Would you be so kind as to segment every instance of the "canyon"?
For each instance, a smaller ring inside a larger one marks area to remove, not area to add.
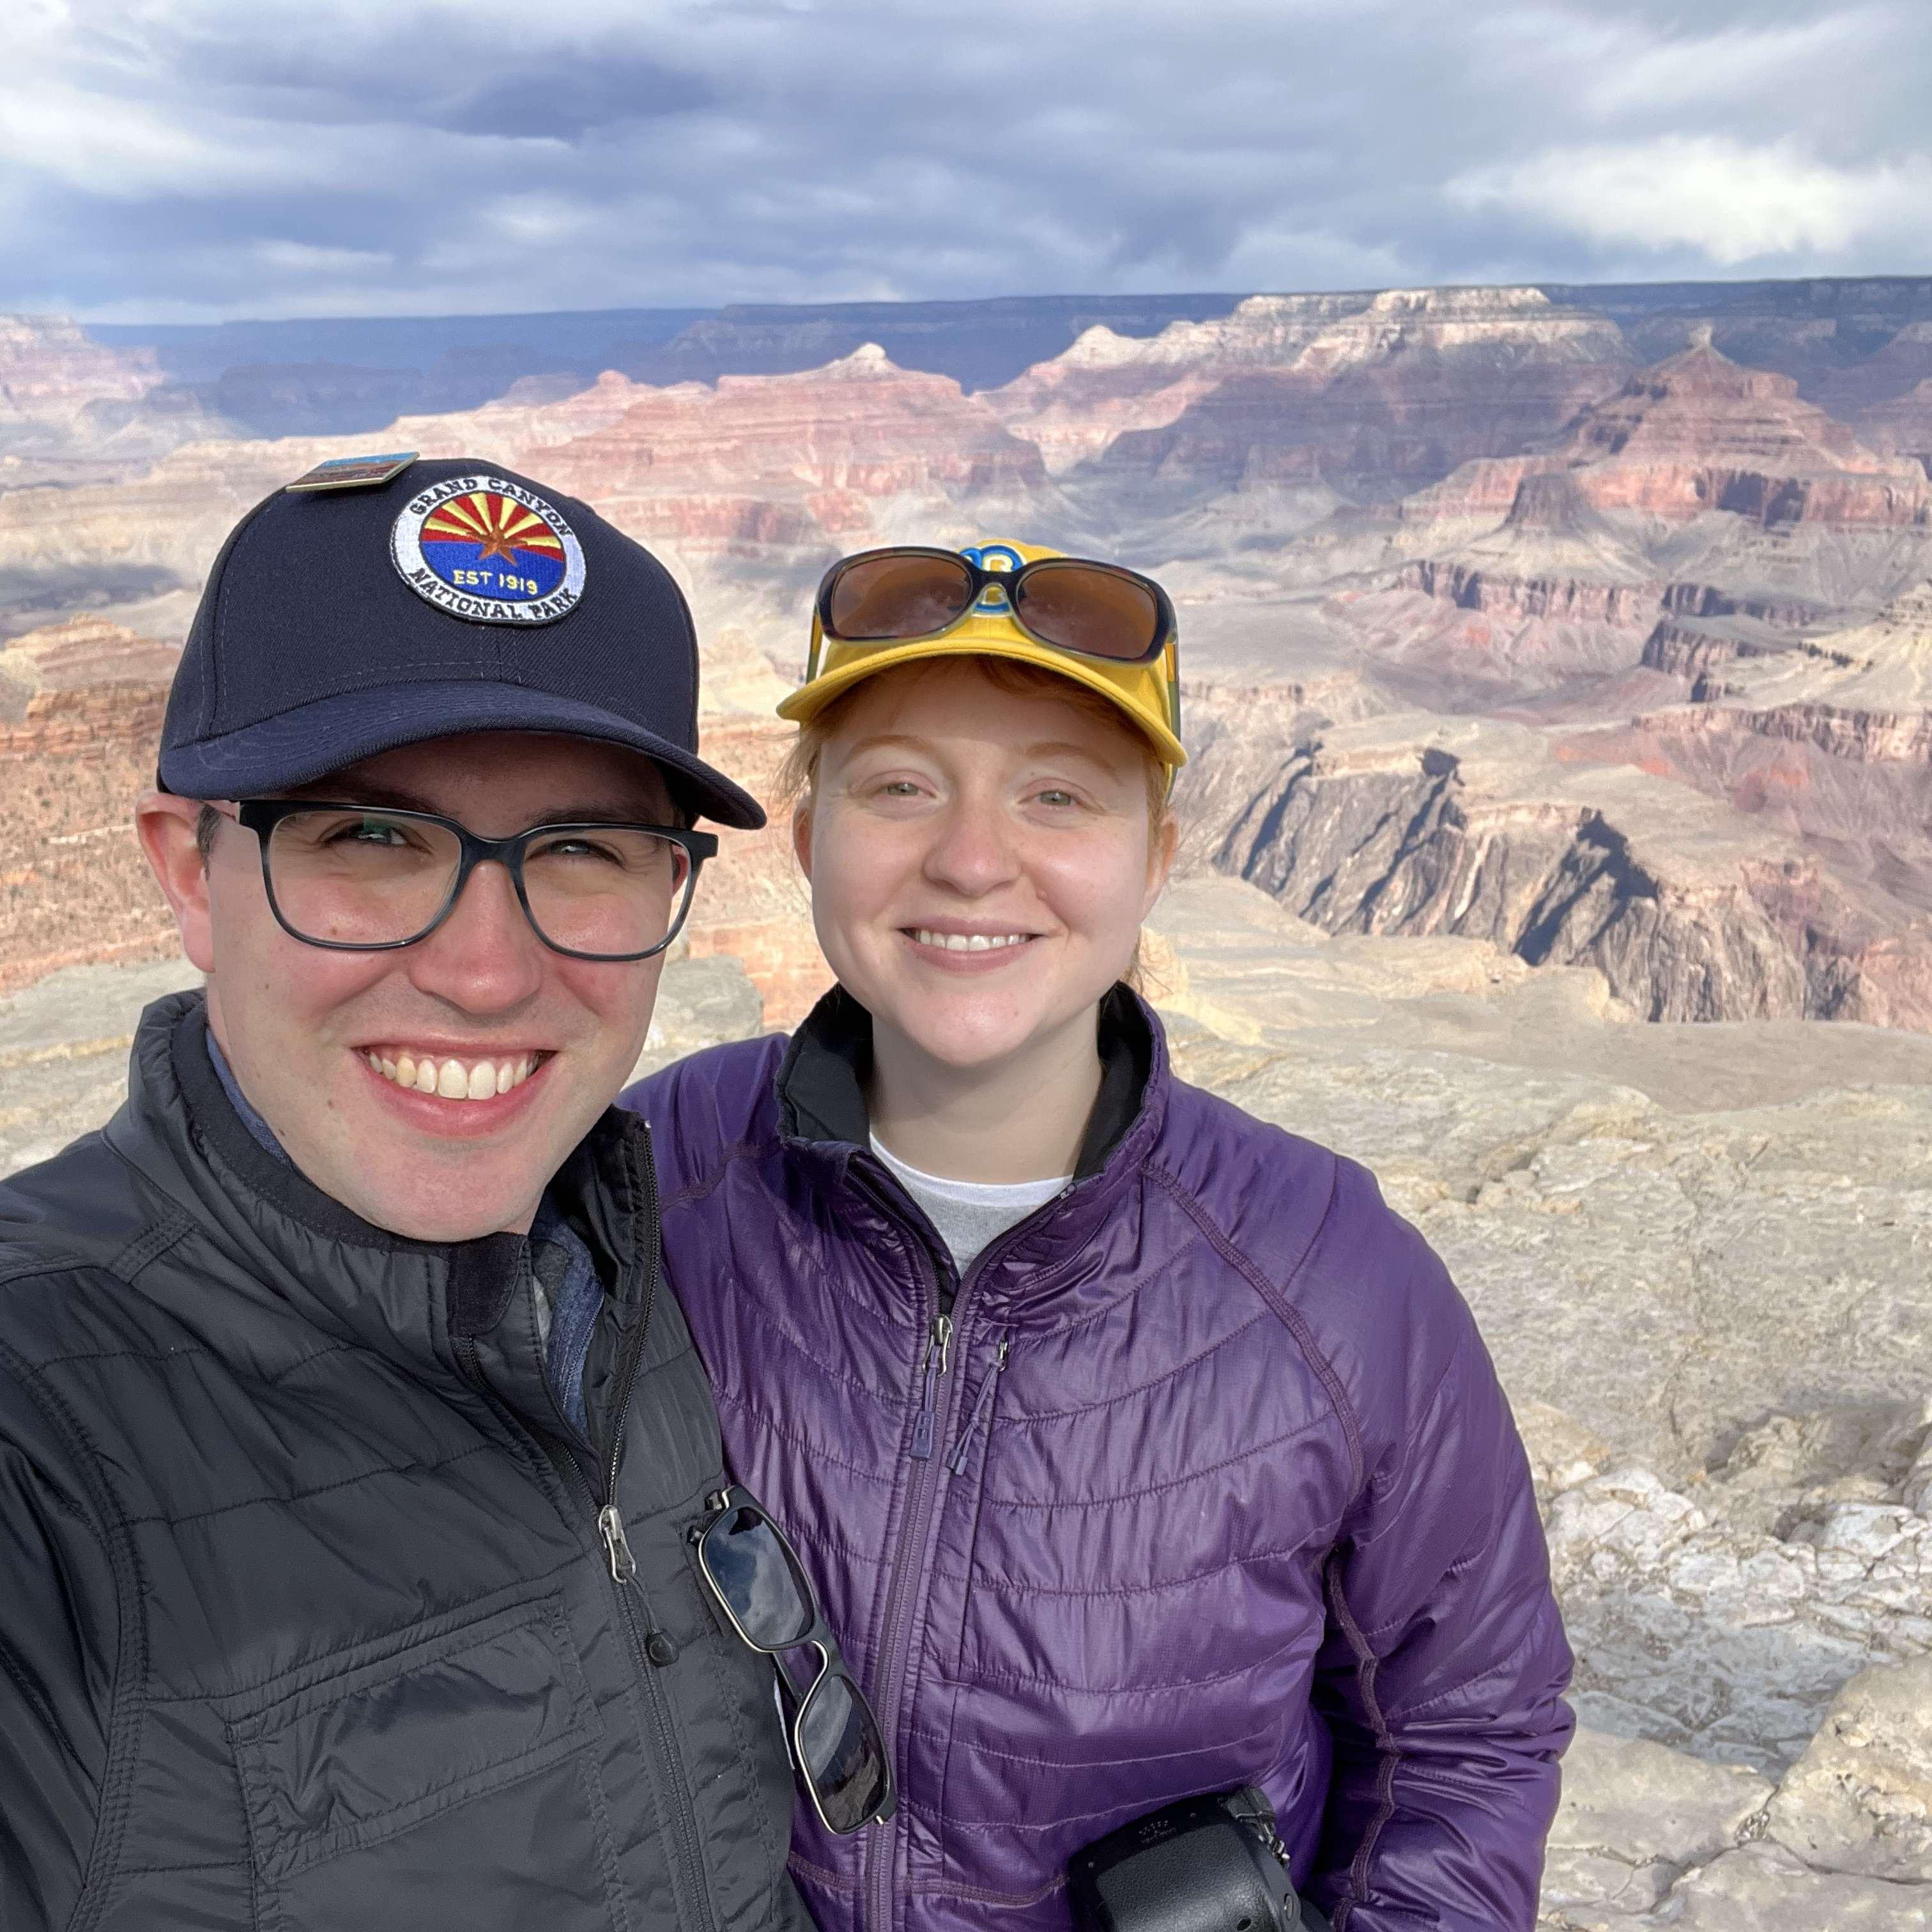
[[[1174,595],[1182,628],[1181,856],[1147,950],[1183,1075],[1364,1160],[1454,1269],[1495,1354],[1526,1436],[1578,1663],[1580,1717],[1544,1894],[1547,1926],[1736,1928],[1782,1921],[1924,1928],[1932,1906],[1932,1298],[1924,1262],[1932,1206],[1932,280],[1874,278],[1820,284],[1419,290],[462,320],[409,325],[235,325],[231,338],[0,321],[0,1168],[41,1156],[106,1114],[140,1004],[188,977],[126,829],[128,801],[150,778],[166,685],[215,547],[248,506],[321,460],[377,448],[476,456],[593,503],[662,555],[691,597],[702,640],[706,752],[776,808],[766,832],[724,835],[673,964],[646,1062],[798,1019],[827,984],[775,787],[788,734],[771,710],[802,668],[811,587],[836,555],[880,543],[1017,536],[1150,569]]]

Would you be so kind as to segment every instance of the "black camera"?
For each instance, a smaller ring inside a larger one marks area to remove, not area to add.
[[[1326,1918],[1298,1898],[1270,1806],[1258,1788],[1185,1798],[1126,1825],[1078,1852],[1069,1864],[1069,1893],[1076,1923],[1086,1932],[1330,1932]]]

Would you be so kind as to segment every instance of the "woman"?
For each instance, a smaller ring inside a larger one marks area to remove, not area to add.
[[[1523,1451],[1471,1316],[1436,1258],[1358,1167],[1174,1078],[1154,1014],[1121,983],[1174,850],[1168,780],[1181,763],[1172,606],[1148,579],[1013,544],[872,554],[836,566],[821,590],[807,682],[780,709],[800,724],[794,841],[836,987],[796,1034],[696,1055],[626,1096],[658,1129],[667,1267],[714,1381],[733,1466],[796,1538],[847,1660],[874,1706],[898,1781],[897,1815],[845,1838],[802,1823],[793,1865],[821,1928],[1066,1927],[1068,1857],[1120,1824],[1184,1796],[1257,1783],[1273,1802],[1298,1880],[1343,1932],[1529,1927],[1569,1716],[1560,1696],[1569,1669]]]

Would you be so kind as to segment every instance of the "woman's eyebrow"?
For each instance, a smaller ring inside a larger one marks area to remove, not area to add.
[[[930,751],[931,741],[908,734],[879,733],[871,734],[855,742],[843,754],[849,758],[868,751],[884,748],[902,748],[917,751]]]
[[[1072,755],[1106,768],[1108,761],[1091,747],[1072,741],[1051,740],[1040,742],[1022,748],[1022,756],[1032,758]]]

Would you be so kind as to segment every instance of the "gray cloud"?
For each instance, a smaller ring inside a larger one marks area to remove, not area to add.
[[[206,0],[16,0],[10,78],[0,115],[0,308],[63,308],[107,319],[448,311],[1173,288],[1292,288],[1521,278],[1579,280],[1932,271],[1923,217],[1932,164],[1922,105],[1932,86],[1932,13],[1907,0],[986,0],[968,12],[864,0],[590,0],[555,10],[418,0],[309,0],[299,9]]]

